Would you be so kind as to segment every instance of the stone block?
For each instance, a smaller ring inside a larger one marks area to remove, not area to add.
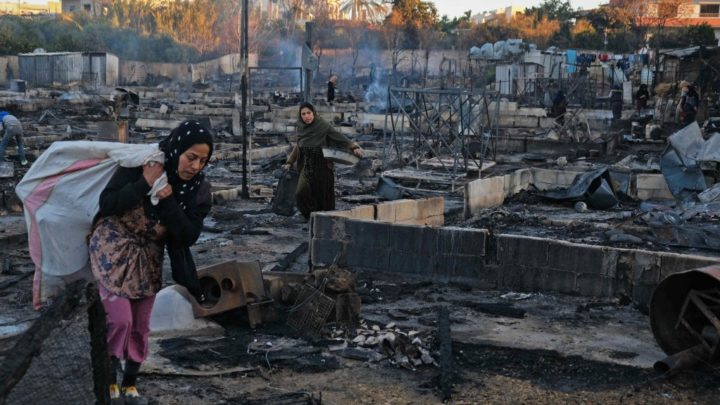
[[[346,255],[346,265],[352,269],[368,269],[386,272],[387,271],[391,271],[389,264],[390,251],[388,249],[378,248],[372,248],[366,249],[355,248],[353,244],[349,244]]]
[[[672,200],[674,197],[668,187],[663,176],[660,174],[635,174],[635,189],[636,197],[641,200],[658,199]]]
[[[548,246],[548,265],[551,269],[576,272],[577,273],[586,273],[602,275],[614,277],[619,254],[617,250],[605,247],[578,244],[561,241],[552,241]]]
[[[373,221],[355,220],[348,220],[345,224],[345,232],[352,242],[354,249],[359,249],[380,248],[385,249],[388,247],[391,229],[394,227],[391,224]]]
[[[578,275],[574,272],[570,271],[551,270],[547,272],[547,279],[543,285],[543,289],[563,293],[572,294],[577,293],[577,279]]]
[[[597,297],[602,297],[609,298],[613,297],[615,291],[614,286],[615,283],[613,278],[594,274],[578,274],[576,279],[577,281],[577,290],[582,296]]]
[[[457,254],[483,256],[485,255],[485,241],[487,237],[488,231],[483,229],[477,229],[453,227],[445,227],[439,229],[438,236],[438,251],[442,254]]]
[[[412,221],[416,219],[420,218],[418,211],[417,201],[412,200],[401,200],[395,206],[395,222],[400,223],[407,221]]]
[[[418,219],[424,219],[436,216],[444,216],[444,197],[433,197],[419,200],[416,200],[417,207]]]
[[[346,218],[342,216],[334,215],[331,213],[313,213],[311,221],[312,221],[311,232],[311,238],[324,239],[330,239],[341,240],[346,236],[345,228]]]
[[[498,261],[502,267],[506,268],[516,265],[521,265],[527,267],[537,268],[547,266],[548,262],[548,239],[537,238],[514,235],[503,234],[496,237],[497,247]]]
[[[400,216],[402,217],[406,216],[408,211],[416,209],[416,204],[414,200],[398,200],[396,201],[387,202],[376,205],[376,219],[379,221],[392,222],[396,222],[397,220],[398,211],[400,211]],[[404,208],[402,207],[407,204],[412,205],[412,208]]]
[[[332,265],[336,259],[341,260],[347,260],[343,251],[344,249],[344,245],[340,240],[322,239],[312,239],[310,251],[312,264],[316,266],[321,266],[323,267]]]

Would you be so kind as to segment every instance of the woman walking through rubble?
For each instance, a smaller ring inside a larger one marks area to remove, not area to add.
[[[311,213],[317,211],[335,210],[334,179],[334,167],[332,162],[326,160],[323,156],[322,148],[326,146],[336,147],[349,149],[355,156],[362,157],[364,153],[361,147],[335,129],[317,114],[313,105],[307,102],[301,104],[299,109],[298,140],[284,167],[288,168],[297,162],[300,175],[296,192],[296,201],[301,213],[308,220]]]
[[[162,281],[163,249],[167,247],[174,280],[185,286],[199,301],[203,300],[189,247],[198,239],[203,226],[203,220],[211,208],[210,187],[202,172],[212,153],[213,141],[210,132],[196,121],[186,121],[172,131],[168,137],[159,144],[165,155],[164,165],[150,161],[141,167],[118,169],[100,196],[100,207],[89,241],[91,269],[96,280],[107,320],[107,342],[112,365],[110,391],[111,399],[118,400],[123,396],[125,404],[142,402],[136,386],[137,375],[141,364],[147,357],[150,314]],[[125,360],[122,384],[119,388],[115,376],[121,360]],[[168,177],[165,184],[163,174]]]

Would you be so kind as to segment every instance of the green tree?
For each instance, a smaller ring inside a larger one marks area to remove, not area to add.
[[[539,20],[546,17],[550,20],[566,21],[573,17],[575,13],[569,1],[567,0],[545,0],[544,2],[537,6],[525,10],[525,15],[535,15]]]

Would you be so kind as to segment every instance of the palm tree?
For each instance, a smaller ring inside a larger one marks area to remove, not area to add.
[[[344,0],[340,9],[343,13],[351,12],[351,20],[356,21],[362,19],[370,21],[378,21],[385,17],[388,11],[386,6],[382,0]]]

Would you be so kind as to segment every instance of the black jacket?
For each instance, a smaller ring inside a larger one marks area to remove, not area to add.
[[[142,202],[147,216],[156,218],[167,228],[168,234],[166,245],[171,264],[172,274],[174,281],[186,287],[195,297],[200,297],[201,291],[197,277],[196,268],[189,247],[196,242],[203,228],[203,221],[211,209],[211,195],[209,182],[205,181],[201,184],[196,196],[194,205],[189,206],[185,212],[173,197],[162,199],[157,206],[152,206],[150,199],[147,195],[151,188],[144,179],[141,168],[124,168],[120,167],[113,176],[101,194],[100,199],[98,218],[121,214],[135,207]]]

